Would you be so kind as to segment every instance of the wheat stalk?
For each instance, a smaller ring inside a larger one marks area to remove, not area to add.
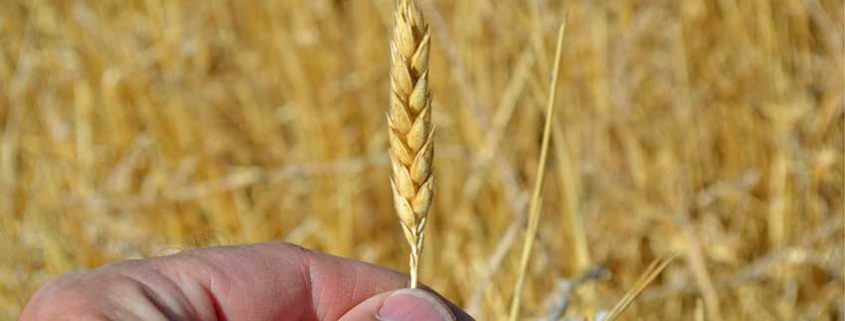
[[[634,301],[643,291],[646,287],[660,275],[678,255],[677,253],[672,253],[671,255],[659,258],[651,263],[645,272],[640,277],[635,284],[633,288],[628,291],[623,297],[608,313],[603,319],[606,321],[615,321]]]
[[[391,47],[392,64],[390,73],[391,85],[390,107],[388,114],[390,154],[393,175],[391,181],[395,208],[401,223],[404,234],[411,248],[410,260],[411,288],[417,287],[420,256],[423,248],[424,234],[428,213],[432,203],[434,191],[434,178],[432,172],[433,148],[433,127],[431,123],[431,95],[428,84],[430,30],[420,8],[411,0],[399,0],[394,13],[394,32]]]
[[[540,157],[530,204],[528,222],[520,260],[519,273],[515,286],[508,317],[508,321],[515,321],[519,319],[520,308],[522,294],[528,271],[528,266],[534,242],[537,236],[540,222],[540,215],[546,163],[547,162],[555,109],[556,91],[560,73],[562,51],[567,22],[566,15],[559,28],[558,33],[554,67],[552,71],[546,108],[546,117],[543,132]]]

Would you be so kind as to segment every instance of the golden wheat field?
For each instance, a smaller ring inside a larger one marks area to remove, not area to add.
[[[682,1],[418,0],[431,25],[432,121],[437,130],[433,172],[438,179],[420,266],[420,280],[469,311],[477,320],[505,320],[517,280],[531,194],[537,171],[558,26],[567,19],[538,233],[527,272],[520,319],[557,321],[565,317],[592,318],[613,307],[657,258],[678,255],[620,317],[624,320],[845,320],[844,235],[845,165],[843,1],[834,0],[689,0]],[[198,247],[279,240],[408,272],[408,250],[393,207],[386,113],[389,107],[392,0],[101,0],[1,0],[0,5],[0,320],[13,320],[36,288],[53,276],[122,259],[160,256]]]

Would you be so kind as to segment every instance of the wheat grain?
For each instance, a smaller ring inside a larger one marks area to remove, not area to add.
[[[399,0],[394,13],[394,32],[391,47],[392,64],[390,73],[391,83],[390,107],[388,114],[390,154],[393,175],[391,182],[395,208],[401,223],[404,234],[411,248],[410,259],[411,288],[417,287],[418,279],[419,261],[423,246],[424,234],[428,213],[432,203],[434,190],[434,178],[432,174],[433,144],[433,128],[431,124],[431,95],[428,84],[430,30],[420,8],[411,0]]]

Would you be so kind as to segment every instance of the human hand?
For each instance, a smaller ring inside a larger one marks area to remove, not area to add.
[[[350,321],[373,320],[400,321],[461,321],[474,319],[432,292],[419,289],[401,289],[409,283],[404,275],[380,267],[314,252],[292,245],[281,243],[267,243],[254,245],[201,249],[165,257],[115,263],[93,270],[65,275],[43,286],[31,299],[22,313],[20,321],[65,320],[83,321],[190,320],[228,321],[243,320],[333,320]]]

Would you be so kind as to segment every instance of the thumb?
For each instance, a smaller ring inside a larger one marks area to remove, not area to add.
[[[473,320],[461,311],[452,312],[454,308],[444,302],[434,294],[420,289],[401,289],[394,291],[382,293],[369,298],[353,308],[342,317],[339,321],[369,321],[373,320],[388,321],[456,321]],[[456,319],[456,314],[462,317]]]

